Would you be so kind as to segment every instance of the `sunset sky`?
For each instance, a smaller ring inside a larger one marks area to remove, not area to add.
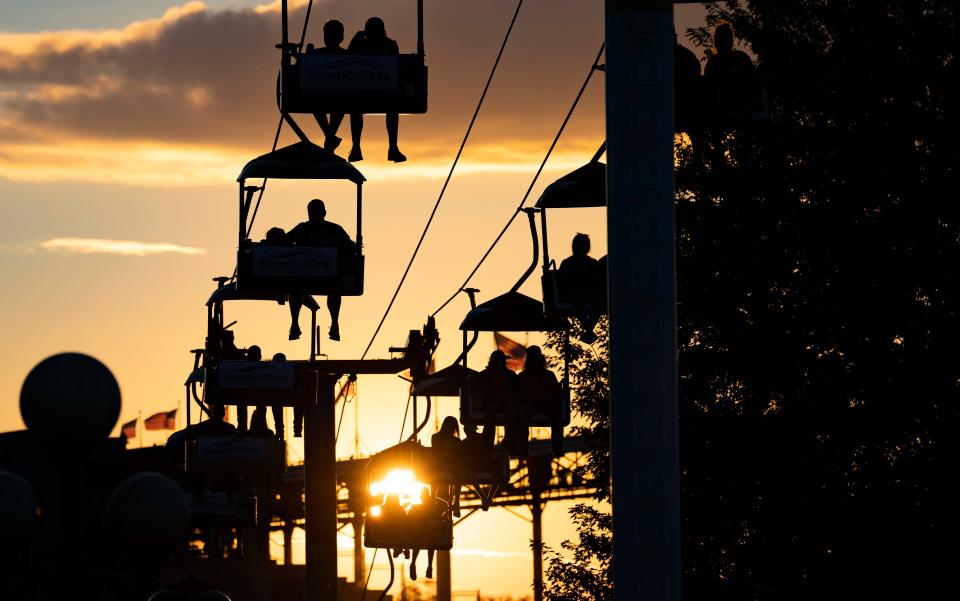
[[[7,230],[0,244],[0,329],[6,338],[0,348],[0,430],[22,429],[18,403],[20,384],[33,365],[57,351],[80,351],[96,356],[114,371],[124,396],[120,422],[178,406],[192,361],[189,350],[203,345],[205,301],[217,275],[231,275],[236,253],[236,176],[246,161],[269,150],[278,116],[274,96],[280,30],[279,5],[248,0],[212,0],[176,4],[174,0],[7,0],[0,8],[0,216]],[[603,40],[602,3],[577,0],[526,1],[480,117],[420,255],[370,355],[386,358],[388,346],[401,344],[460,284],[519,202]],[[340,344],[323,340],[322,351],[334,358],[356,358],[365,348],[412,251],[450,165],[514,9],[515,1],[465,2],[425,1],[426,54],[430,72],[430,113],[400,118],[400,146],[410,161],[399,165],[387,162],[383,117],[368,116],[364,136],[364,235],[367,264],[365,296],[344,299]],[[530,591],[529,526],[501,509],[472,517],[455,532],[454,589],[528,595]],[[317,196],[327,200],[328,217],[355,235],[352,189],[345,185],[271,181],[252,235],[257,240],[273,224],[287,229],[306,218],[305,201]],[[306,40],[321,43],[322,22],[334,17],[344,22],[348,40],[368,16],[380,15],[403,53],[415,50],[415,3],[411,0],[316,0]],[[368,377],[359,382],[361,452],[371,453],[397,442],[406,398],[405,383],[394,377]],[[530,200],[555,178],[587,161],[603,140],[603,75],[596,75]],[[288,311],[272,303],[245,303],[225,309],[242,347],[257,343],[267,356],[280,351],[292,358],[305,358],[309,344],[287,342]],[[507,291],[531,259],[527,226],[519,219],[473,281],[482,301]],[[551,216],[551,248],[558,260],[567,255],[573,233],[590,233],[596,257],[606,253],[604,213],[585,208]],[[469,305],[463,296],[438,315],[441,343],[436,365],[448,365],[461,350],[458,325]],[[546,508],[545,539],[553,547],[573,534],[562,503]],[[350,407],[338,447],[342,456],[352,455],[355,425]],[[299,38],[305,2],[292,1],[291,34]],[[480,365],[493,346],[489,335],[478,344],[470,363]],[[697,7],[677,9],[678,29],[693,25]],[[318,128],[309,116],[297,116],[310,136],[322,143]],[[441,399],[440,416],[457,413],[455,399]],[[150,433],[142,444],[162,444],[167,433]],[[539,298],[537,276],[522,291]],[[286,127],[280,145],[295,141]],[[290,454],[303,456],[299,439]],[[324,332],[329,324],[325,312],[319,315]],[[353,578],[349,560],[341,573]]]

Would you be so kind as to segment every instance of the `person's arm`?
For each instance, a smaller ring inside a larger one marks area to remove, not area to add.
[[[304,224],[300,223],[290,230],[285,236],[283,242],[289,244],[298,244],[301,240],[303,236],[304,230]]]
[[[354,35],[349,44],[347,50],[349,52],[359,52],[363,49],[360,47],[365,38],[365,33],[362,29]]]

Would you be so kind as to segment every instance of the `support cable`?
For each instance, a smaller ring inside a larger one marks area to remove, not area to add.
[[[507,231],[516,218],[520,214],[554,149],[588,85],[592,78],[594,71],[598,70],[599,62],[606,44],[602,43],[595,59],[587,75],[561,125],[534,177],[515,211],[496,237],[493,242],[464,281],[458,288],[430,317],[434,317],[441,311],[466,287]]]
[[[252,230],[263,195],[265,190],[268,179],[264,178],[263,182],[260,188],[255,206],[250,220],[248,229],[246,231],[245,237],[249,238],[250,234]],[[275,151],[279,140],[283,122],[283,117],[281,116],[277,126],[272,146],[271,152]]]
[[[306,12],[300,40],[298,47],[298,51],[302,52],[304,45],[307,31],[312,9],[313,0],[309,0],[308,6]]]
[[[390,579],[387,585],[383,590],[379,596],[377,601],[382,601],[385,599],[386,595],[392,587],[394,583],[395,577],[395,569],[392,555],[388,552],[387,554],[390,568]]]
[[[369,583],[376,557],[379,548],[375,548],[373,556],[371,560],[370,569],[367,574],[367,578],[366,578],[360,599],[362,601],[365,597],[368,587]],[[389,549],[388,554],[389,556]]]
[[[437,211],[473,128],[501,59],[505,48],[517,19],[523,0],[519,0],[507,30],[492,68],[455,157],[436,201],[408,263],[382,317],[363,354],[361,360],[365,358],[377,337],[409,273],[413,263],[420,249]]]

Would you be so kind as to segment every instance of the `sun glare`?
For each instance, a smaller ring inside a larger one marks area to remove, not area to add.
[[[389,471],[384,479],[370,483],[370,494],[375,497],[379,497],[381,503],[385,502],[388,496],[396,495],[401,506],[408,510],[413,505],[421,503],[420,496],[421,490],[429,489],[427,484],[417,481],[412,470],[406,469],[398,469]],[[371,513],[375,516],[379,514],[379,504],[371,508]]]

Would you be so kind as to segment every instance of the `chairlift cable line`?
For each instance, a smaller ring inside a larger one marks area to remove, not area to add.
[[[249,238],[251,232],[255,221],[262,197],[264,193],[268,179],[264,178],[263,182],[260,188],[255,206],[250,219],[249,226],[246,232],[245,237]],[[276,130],[271,152],[275,151],[279,140],[283,122],[283,118],[281,114]]]
[[[300,40],[298,47],[298,51],[302,51],[305,41],[305,39],[312,10],[313,0],[309,0],[308,6],[306,12]]]
[[[264,178],[263,182],[260,188],[257,200],[251,216],[249,226],[246,232],[245,236],[249,238],[266,186],[268,179]],[[312,9],[313,0],[309,0],[308,7],[306,12],[299,45],[300,50],[303,47]],[[275,151],[279,140],[283,122],[282,112],[276,130],[271,152]],[[237,274],[235,269],[234,276]]]
[[[371,568],[368,572],[362,592],[360,597],[361,601],[363,601],[365,597],[368,587],[371,575],[373,570],[373,566],[375,562],[376,556],[380,548],[375,548],[374,551],[370,566]],[[388,554],[389,556],[389,549]]]
[[[408,263],[380,321],[363,354],[361,360],[365,358],[377,337],[408,275],[437,211],[473,128],[501,59],[523,3],[523,0],[519,0],[509,25],[492,68],[455,157],[436,201]]]
[[[461,285],[430,317],[434,317],[448,305],[468,284],[505,234],[516,218],[520,214],[554,149],[588,85],[592,78],[594,71],[598,70],[600,59],[604,51],[605,43],[601,43],[597,56],[590,68],[588,73],[547,152],[527,190],[515,211],[496,237],[493,242]]]

